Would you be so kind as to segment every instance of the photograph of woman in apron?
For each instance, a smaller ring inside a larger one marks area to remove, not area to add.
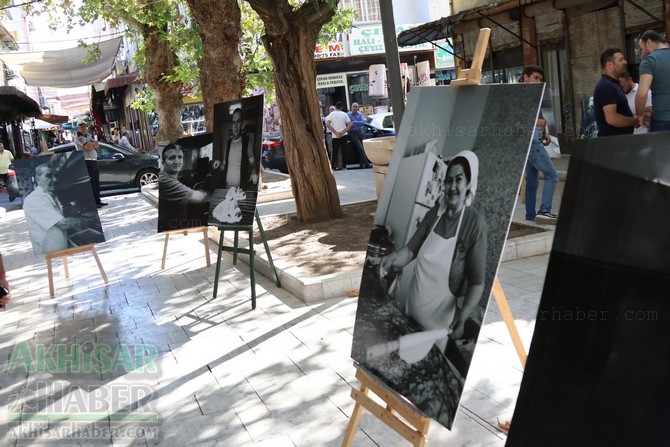
[[[404,285],[396,285],[393,296],[399,307],[425,330],[448,329],[450,338],[454,340],[462,338],[466,321],[475,313],[484,289],[487,245],[487,227],[484,218],[472,205],[476,191],[479,165],[477,156],[471,151],[462,151],[455,155],[448,164],[444,193],[441,200],[428,212],[407,245],[382,259],[380,263],[380,271],[382,275],[393,269],[403,269],[399,279]],[[447,337],[436,340],[435,344],[442,353],[446,351]]]

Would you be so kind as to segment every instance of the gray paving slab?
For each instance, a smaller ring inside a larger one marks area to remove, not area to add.
[[[88,445],[232,446],[339,446],[355,403],[349,396],[351,387],[359,387],[350,354],[357,299],[338,297],[307,305],[265,277],[257,277],[258,309],[251,311],[248,269],[243,263],[234,267],[228,254],[224,254],[218,298],[211,298],[215,265],[205,266],[202,245],[196,236],[172,239],[165,271],[160,268],[164,238],[155,233],[156,209],[138,194],[108,197],[109,205],[100,214],[108,240],[97,249],[111,283],[104,286],[96,269],[90,269],[91,256],[73,256],[70,261],[70,279],[58,273],[55,297],[49,297],[44,259],[32,254],[21,210],[0,199],[0,244],[15,298],[8,310],[0,314],[0,445],[79,445],[78,441],[63,436],[70,424],[42,422],[43,432],[38,427],[21,437],[21,423],[8,420],[9,409],[19,394],[29,392],[35,383],[62,380],[74,385],[92,385],[118,393],[108,401],[111,407],[141,406],[158,414],[155,424],[128,420],[106,422],[113,431],[84,443]],[[511,418],[523,370],[495,301],[491,302],[465,388],[466,392],[452,431],[432,422],[427,445],[503,446],[506,435],[496,425]],[[548,255],[502,263],[499,274],[523,341],[529,347]],[[103,349],[97,357],[108,370],[97,374],[70,371],[8,369],[22,341],[31,356],[60,342],[70,347],[77,344]],[[354,439],[354,446],[405,446],[406,442],[370,414],[365,412]],[[372,170],[352,170],[336,173],[343,202],[374,198]],[[111,367],[135,359],[135,350],[120,353],[120,346],[136,346],[152,367],[136,373]],[[128,437],[139,429],[154,429],[155,438]],[[46,433],[52,437],[39,439],[27,437]],[[151,394],[140,396],[136,392],[149,389]]]

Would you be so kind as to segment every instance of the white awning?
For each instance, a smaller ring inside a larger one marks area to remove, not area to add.
[[[121,37],[116,38],[98,43],[102,57],[85,65],[82,61],[88,53],[85,48],[72,48],[60,50],[25,53],[16,52],[0,54],[0,59],[12,69],[17,70],[24,79],[27,85],[39,87],[68,88],[84,86],[100,82],[109,76],[113,68],[115,59],[120,47]]]

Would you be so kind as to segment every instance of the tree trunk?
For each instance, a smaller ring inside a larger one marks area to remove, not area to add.
[[[239,53],[242,34],[240,9],[237,0],[220,0],[213,2],[209,0],[187,0],[193,18],[199,25],[199,33],[203,43],[203,56],[198,63],[200,70],[200,85],[204,108],[207,131],[212,132],[214,128],[213,113],[215,104],[241,98],[245,83],[245,77],[241,74],[242,68],[242,60]]]
[[[155,95],[156,111],[159,117],[159,128],[156,141],[165,141],[180,138],[184,132],[181,123],[182,96],[179,84],[163,80],[164,74],[172,73],[178,57],[170,50],[168,43],[161,39],[158,30],[147,27],[142,32],[145,43],[146,72],[144,76],[147,83],[153,90]]]
[[[286,158],[291,177],[292,190],[296,204],[298,220],[302,222],[320,221],[342,217],[342,213],[337,188],[323,140],[323,131],[316,88],[316,70],[314,64],[314,50],[321,27],[332,17],[335,9],[320,2],[320,11],[315,10],[315,2],[306,2],[296,10],[285,1],[247,0],[265,24],[264,46],[275,67],[275,85],[280,113],[283,139],[286,149]]]

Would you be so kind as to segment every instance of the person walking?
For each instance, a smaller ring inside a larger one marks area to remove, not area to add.
[[[333,170],[346,170],[346,150],[348,139],[348,131],[352,125],[351,119],[349,117],[346,112],[342,112],[343,104],[340,100],[335,105],[335,111],[330,113],[326,119],[326,124],[333,134],[332,141],[333,151],[331,159],[331,166]],[[338,155],[341,153],[342,162],[338,165]]]
[[[100,208],[108,204],[102,202],[100,196],[100,185],[99,172],[97,158],[97,150],[99,147],[99,143],[91,138],[88,133],[86,124],[84,121],[80,121],[77,127],[77,131],[74,142],[76,150],[83,152],[84,157],[91,182],[94,197],[97,207]]]
[[[551,212],[554,193],[558,182],[558,174],[544,146],[548,145],[550,140],[547,129],[547,122],[540,111],[536,124],[526,165],[525,172],[526,176],[525,193],[526,220],[546,224],[555,224],[558,216]],[[542,67],[535,65],[530,65],[524,68],[522,75],[522,83],[538,83],[543,82],[544,71]],[[540,171],[544,177],[544,182],[539,211],[536,212],[536,203]]]
[[[635,98],[640,84],[634,82],[631,75],[626,70],[619,76],[619,82],[626,96],[630,108],[634,116],[639,116],[636,112]],[[645,117],[640,126],[634,130],[634,134],[642,134],[648,132],[649,119],[651,115],[651,109],[652,105],[651,96],[651,91],[647,97],[647,98],[644,110],[639,115],[644,115]]]
[[[596,85],[593,96],[594,100],[594,113],[598,128],[598,137],[632,134],[635,128],[639,127],[638,120],[634,117],[622,88],[618,81],[619,77],[626,69],[627,63],[621,49],[615,48],[607,48],[600,55],[602,74],[600,81]],[[641,104],[639,109],[643,110],[645,104]]]
[[[365,115],[359,111],[359,103],[353,102],[351,106],[351,109],[347,114],[350,119],[352,124],[348,132],[349,140],[352,144],[358,155],[359,163],[360,168],[370,168],[372,167],[368,160],[364,150],[363,144],[364,130],[363,125],[365,122]]]
[[[639,67],[639,86],[635,101],[637,111],[641,110],[646,103],[649,90],[653,91],[653,100],[650,124],[650,132],[665,131],[670,130],[670,46],[659,33],[652,30],[648,30],[642,33],[639,39],[639,45],[643,58]],[[642,113],[637,117],[638,125],[643,125],[644,117]]]
[[[9,151],[4,149],[4,144],[0,142],[0,180],[1,178],[4,186],[8,185],[8,173],[10,164],[13,162],[14,158],[13,154]]]

